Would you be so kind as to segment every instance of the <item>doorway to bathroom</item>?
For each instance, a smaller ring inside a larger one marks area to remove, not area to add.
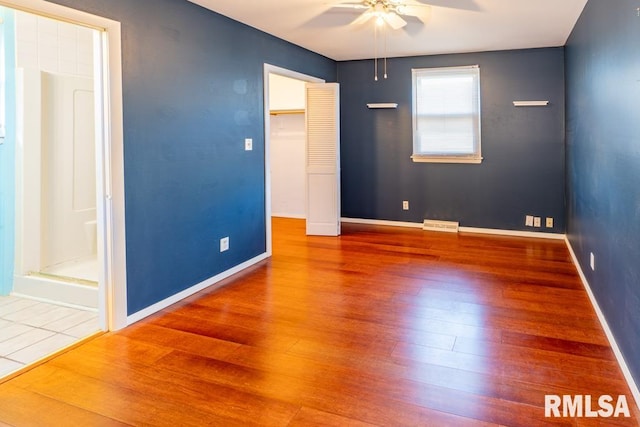
[[[93,47],[96,30],[16,10],[15,22],[17,123],[16,172],[16,257],[13,293],[97,310],[98,306],[98,279],[101,266],[98,261],[97,248],[96,146],[96,133],[94,60]]]
[[[93,46],[97,31],[26,12],[3,8],[3,47],[12,54],[3,64],[2,74],[12,76],[3,83],[5,91],[13,94],[5,107],[11,110],[11,137],[5,142],[13,148],[13,162],[11,176],[14,187],[14,257],[13,281],[9,295],[0,297],[0,374],[15,371],[79,340],[100,331],[98,290],[100,265],[97,254],[97,148],[99,140],[95,132],[100,126],[94,113],[96,105]]]
[[[122,156],[122,97],[120,23],[41,0],[0,0],[0,6],[8,17],[2,33],[8,36],[7,73],[10,77],[3,84],[3,94],[9,94],[7,106],[7,137],[0,148],[0,157],[12,159],[0,171],[2,181],[10,182],[0,215],[10,220],[11,233],[0,227],[3,244],[0,248],[0,257],[6,267],[0,280],[0,377],[46,357],[98,331],[118,329],[127,325],[124,237],[124,178]]]

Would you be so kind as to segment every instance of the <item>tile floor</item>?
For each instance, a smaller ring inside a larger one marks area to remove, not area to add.
[[[11,296],[6,297],[0,296],[0,378],[26,365],[36,361],[99,330],[97,313],[28,299]]]

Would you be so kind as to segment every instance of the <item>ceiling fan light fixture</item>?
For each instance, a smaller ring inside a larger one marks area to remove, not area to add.
[[[384,52],[383,56],[384,64],[384,72],[383,77],[387,80],[387,34],[388,30],[399,30],[407,25],[407,21],[401,16],[410,11],[404,0],[362,0],[358,3],[341,3],[343,7],[350,7],[367,10],[352,22],[359,25],[373,19],[374,23],[374,44],[375,48],[374,63],[374,79],[378,82],[378,32],[383,31],[382,35],[384,39]]]

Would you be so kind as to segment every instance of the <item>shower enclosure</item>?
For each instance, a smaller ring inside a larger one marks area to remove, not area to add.
[[[17,12],[17,99],[18,141],[16,153],[17,208],[16,223],[16,264],[13,293],[76,305],[97,308],[98,267],[96,245],[96,147],[92,61],[92,30],[23,13]],[[55,61],[47,57],[55,51]]]

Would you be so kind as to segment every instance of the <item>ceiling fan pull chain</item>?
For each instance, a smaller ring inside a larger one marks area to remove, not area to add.
[[[374,80],[378,82],[378,40],[378,28],[376,24],[374,27]]]
[[[384,34],[384,79],[387,79],[387,31],[386,25],[384,29],[383,28]]]

